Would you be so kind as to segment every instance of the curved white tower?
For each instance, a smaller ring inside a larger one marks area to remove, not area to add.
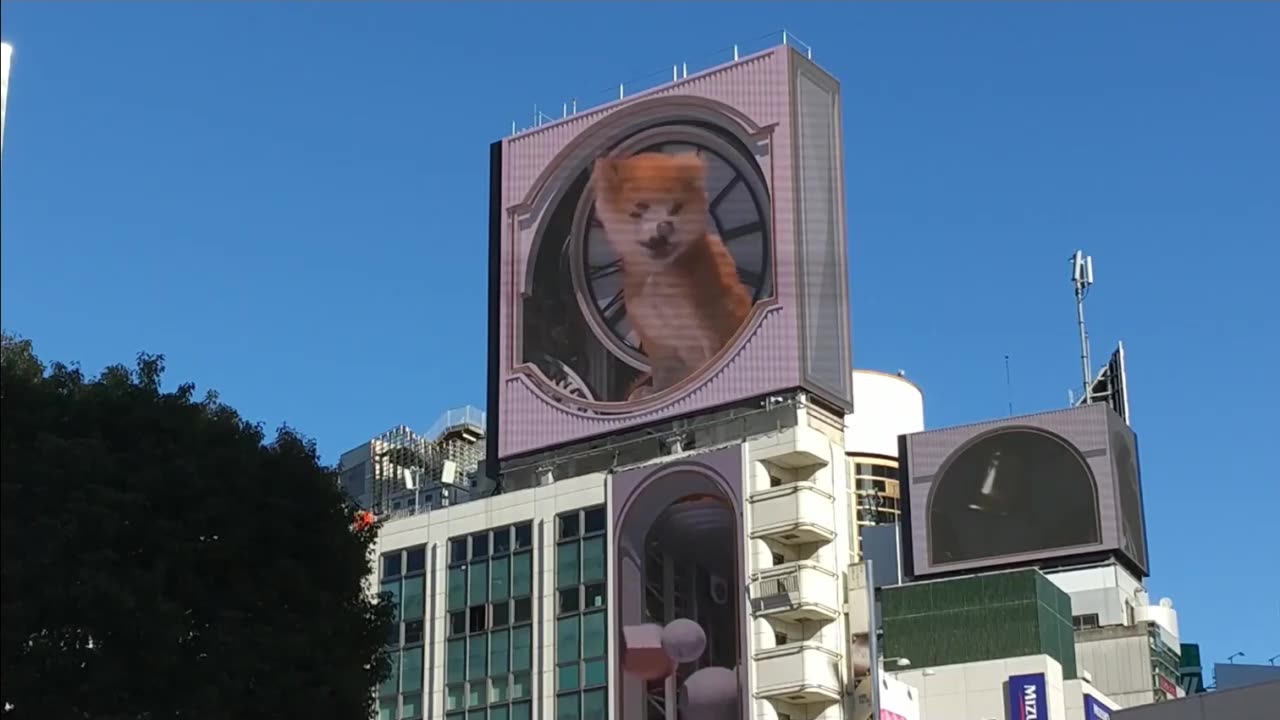
[[[11,60],[13,49],[8,43],[0,43],[0,153],[2,153],[3,140],[8,91]]]
[[[924,403],[921,389],[902,375],[866,370],[854,370],[852,377],[856,412],[845,417],[845,447],[855,494],[855,516],[859,525],[871,525],[896,521],[900,510],[900,492],[898,482],[898,435],[924,431]]]

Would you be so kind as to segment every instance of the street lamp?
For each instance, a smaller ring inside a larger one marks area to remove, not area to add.
[[[1234,664],[1234,659],[1237,657],[1242,657],[1246,654],[1242,651],[1238,651],[1227,658],[1229,664]]]
[[[1280,654],[1279,654],[1271,656],[1268,660],[1268,664],[1273,666],[1275,665],[1275,661],[1276,659],[1280,659]]]
[[[905,668],[910,666],[911,662],[908,658],[902,657],[896,658],[887,658],[883,660],[883,664],[887,666],[892,663],[899,668]]]

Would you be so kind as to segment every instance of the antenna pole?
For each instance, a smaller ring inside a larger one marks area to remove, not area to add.
[[[1076,303],[1078,328],[1081,354],[1083,389],[1082,402],[1089,402],[1092,378],[1089,343],[1084,311],[1084,301],[1093,282],[1093,270],[1091,257],[1078,250],[1074,254],[1071,259],[1073,268],[1072,278]]]
[[[1007,354],[1004,356],[1004,360],[1006,379],[1006,387],[1008,406],[1008,415],[1012,418],[1013,412],[1013,405],[1011,379],[1010,362],[1010,358]]]

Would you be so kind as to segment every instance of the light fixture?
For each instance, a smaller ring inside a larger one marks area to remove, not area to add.
[[[1227,658],[1228,663],[1233,664],[1236,657],[1242,657],[1246,654],[1242,651],[1238,651],[1234,653]]]

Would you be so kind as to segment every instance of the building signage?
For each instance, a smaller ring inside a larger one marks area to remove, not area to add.
[[[1161,691],[1164,692],[1167,697],[1171,699],[1179,697],[1178,688],[1173,682],[1162,676],[1157,676],[1158,686]]]
[[[1008,681],[1008,720],[1048,720],[1046,690],[1046,679],[1044,673],[1011,676]]]
[[[1110,720],[1112,711],[1109,707],[1103,704],[1098,699],[1086,694],[1084,697],[1085,720]]]

